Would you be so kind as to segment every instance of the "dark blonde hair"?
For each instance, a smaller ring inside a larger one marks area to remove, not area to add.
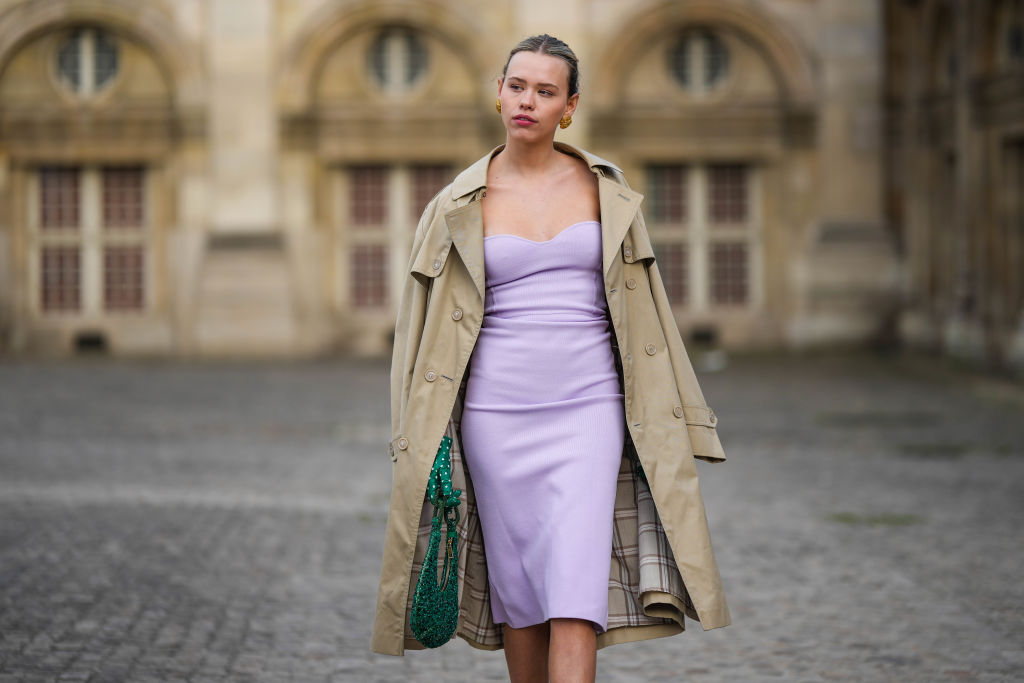
[[[510,52],[503,69],[502,77],[505,77],[510,60],[517,52],[530,52],[544,54],[562,59],[569,65],[569,78],[568,97],[579,92],[579,73],[578,58],[566,43],[548,34],[541,34],[526,38],[518,43]]]

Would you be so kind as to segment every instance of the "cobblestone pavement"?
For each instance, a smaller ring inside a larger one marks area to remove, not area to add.
[[[389,488],[386,363],[196,364],[85,360],[54,363],[0,362],[0,681],[505,681],[502,653],[478,652],[461,641],[401,658],[372,655],[369,640]],[[919,359],[878,359],[856,354],[733,357],[725,371],[699,373],[705,394],[716,413],[728,463],[698,465],[734,625],[703,633],[695,623],[680,637],[610,647],[599,654],[600,681],[1007,681],[1024,679],[1024,391]]]

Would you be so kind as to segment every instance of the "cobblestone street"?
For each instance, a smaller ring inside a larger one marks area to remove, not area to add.
[[[401,658],[371,655],[369,642],[390,484],[386,362],[180,363],[86,360],[0,363],[0,681],[476,682],[506,680],[501,652],[477,652],[461,641]],[[698,465],[734,625],[706,633],[694,622],[683,636],[610,647],[599,654],[599,681],[1024,681],[1024,390],[917,358],[899,359],[833,353],[804,356],[773,355],[734,357],[723,371],[698,373],[729,459],[724,465]]]

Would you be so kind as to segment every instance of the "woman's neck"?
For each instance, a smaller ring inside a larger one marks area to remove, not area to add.
[[[551,171],[559,153],[550,142],[533,144],[516,143],[508,139],[504,148],[499,156],[504,158],[502,162],[503,170],[503,175],[530,176],[537,176]]]

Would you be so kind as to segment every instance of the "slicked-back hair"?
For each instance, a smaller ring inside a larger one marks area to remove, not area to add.
[[[566,43],[548,34],[540,34],[523,39],[511,50],[503,70],[502,77],[506,76],[509,63],[514,55],[519,52],[528,52],[544,54],[562,59],[569,65],[568,97],[579,92],[579,68],[577,56]]]

